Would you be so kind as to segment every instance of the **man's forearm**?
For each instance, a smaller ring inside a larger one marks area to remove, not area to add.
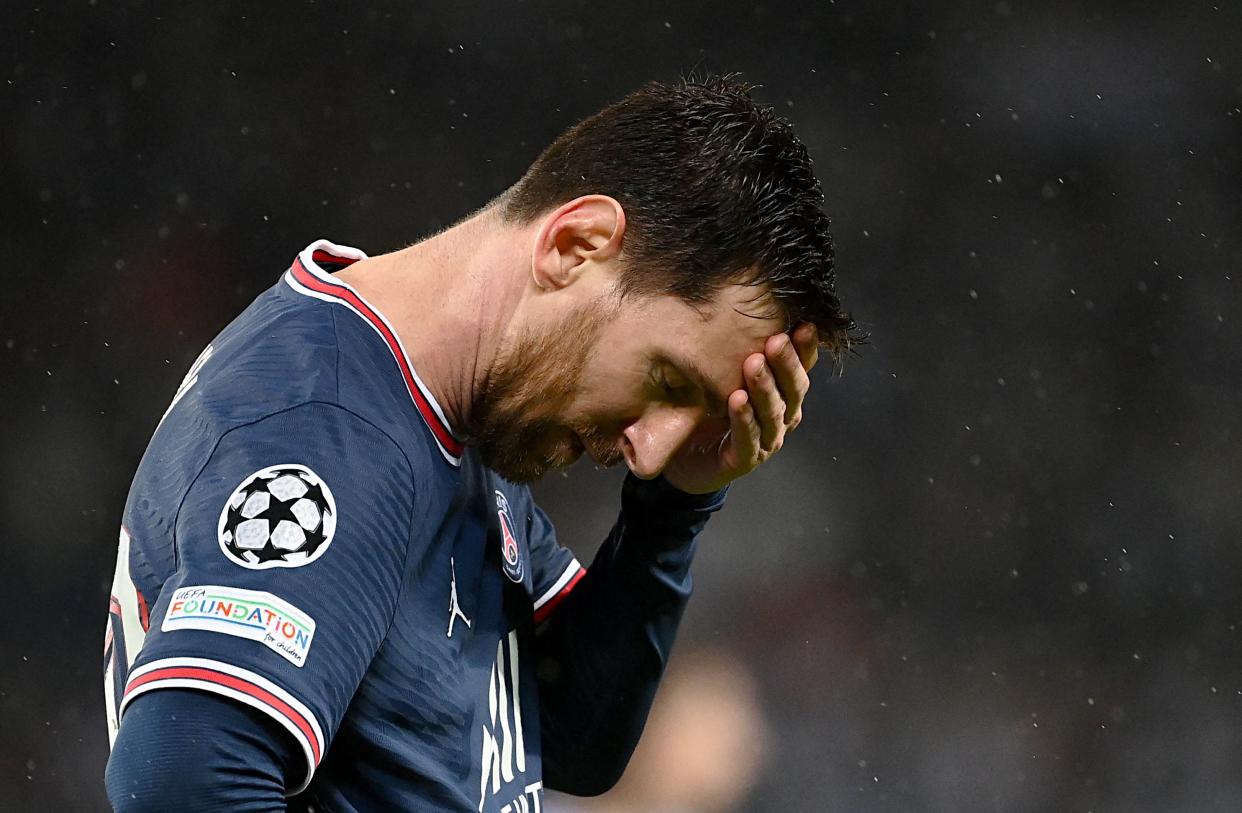
[[[692,585],[690,567],[696,545],[695,539],[710,515],[723,504],[724,493],[688,496],[661,480],[641,481],[629,474],[624,485],[621,515],[582,581],[539,631],[538,643],[541,719],[545,783],[548,787],[583,796],[602,793],[618,780],[640,735],[667,661]]]

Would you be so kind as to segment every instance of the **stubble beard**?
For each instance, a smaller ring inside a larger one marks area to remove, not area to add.
[[[502,348],[473,402],[470,415],[470,443],[476,448],[484,464],[515,484],[534,482],[550,470],[570,465],[579,453],[560,444],[549,447],[550,439],[567,429],[576,433],[589,453],[604,466],[616,464],[624,456],[597,426],[572,424],[559,416],[572,403],[583,374],[594,353],[601,330],[615,314],[598,301],[578,308],[553,330],[542,334],[527,333],[519,337],[510,347]]]

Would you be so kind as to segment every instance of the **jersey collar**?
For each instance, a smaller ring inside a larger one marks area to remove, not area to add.
[[[445,459],[454,466],[460,466],[465,444],[452,430],[440,406],[417,374],[396,332],[386,318],[348,285],[334,278],[331,273],[368,257],[363,251],[320,239],[310,244],[300,253],[284,276],[286,283],[298,293],[345,307],[367,323],[383,340],[394,358],[406,388],[416,408],[427,425]]]

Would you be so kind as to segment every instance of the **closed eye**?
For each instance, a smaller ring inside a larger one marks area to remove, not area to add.
[[[658,356],[653,361],[651,376],[654,391],[659,392],[665,401],[678,405],[697,405],[704,406],[708,417],[728,417],[727,399],[714,391],[708,378],[698,367],[688,361],[682,362]]]
[[[655,387],[665,399],[671,399],[675,397],[678,391],[678,387],[674,386],[669,380],[665,372],[657,368],[653,371],[652,378]]]
[[[657,368],[653,375],[654,382],[664,400],[670,403],[681,405],[697,403],[701,400],[701,393],[698,387],[690,382],[670,379],[667,371],[662,368]]]

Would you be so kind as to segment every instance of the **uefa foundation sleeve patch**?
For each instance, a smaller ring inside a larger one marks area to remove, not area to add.
[[[293,568],[312,563],[324,554],[331,543],[337,523],[336,502],[326,483],[308,467],[297,464],[282,464],[265,468],[247,477],[232,493],[221,512],[218,528],[219,547],[231,561],[248,569]]]
[[[298,667],[303,666],[310,649],[316,626],[312,617],[271,593],[211,585],[178,588],[173,595],[161,627],[164,632],[189,629],[215,632],[260,642]]]

